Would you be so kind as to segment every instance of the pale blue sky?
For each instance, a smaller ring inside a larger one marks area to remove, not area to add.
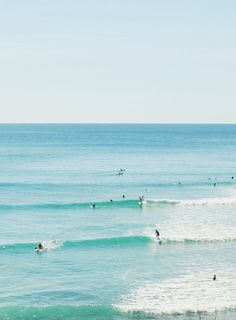
[[[236,0],[230,0],[108,0],[38,0],[9,0],[0,2],[0,122],[102,122],[189,123],[236,123]]]

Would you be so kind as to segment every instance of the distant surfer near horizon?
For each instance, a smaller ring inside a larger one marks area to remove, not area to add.
[[[121,169],[123,168],[119,169],[118,173],[116,174],[120,175],[123,175],[125,171],[125,169]]]
[[[213,280],[214,282],[216,279],[216,275],[214,273]]]

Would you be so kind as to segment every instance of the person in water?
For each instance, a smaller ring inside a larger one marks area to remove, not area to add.
[[[156,237],[159,241],[160,237],[160,234],[158,230],[156,228],[155,233]]]
[[[139,197],[139,204],[142,205],[145,199],[143,195],[142,197]]]
[[[92,206],[93,210],[94,208],[95,210],[96,206],[95,202]]]
[[[39,243],[37,247],[34,248],[40,250],[44,249],[43,245],[41,244],[43,243]]]
[[[216,279],[216,275],[214,273],[213,280],[214,282]]]
[[[122,198],[124,199],[125,198],[125,194],[123,194]]]

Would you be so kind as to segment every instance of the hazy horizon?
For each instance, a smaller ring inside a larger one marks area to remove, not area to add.
[[[103,1],[88,0],[87,2],[71,0],[66,2],[59,0],[33,2],[28,0],[14,1],[0,3],[0,48],[1,52],[0,59],[1,74],[0,79],[0,122],[5,123],[207,123],[236,123],[235,93],[234,84],[236,79],[235,46],[236,22],[234,15],[236,3],[230,0],[224,2],[211,0],[207,2],[201,0],[197,2],[183,0],[153,1],[146,2],[139,0]]]

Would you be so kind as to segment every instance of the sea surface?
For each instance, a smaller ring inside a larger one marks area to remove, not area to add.
[[[102,320],[145,319],[172,320],[205,319],[236,320],[236,125],[22,125],[7,125],[0,125],[0,320],[62,319],[69,320],[81,319]],[[39,253],[34,251],[39,241],[46,249]],[[155,237],[156,228],[160,232],[161,244]],[[139,204],[141,196],[146,200]]]

